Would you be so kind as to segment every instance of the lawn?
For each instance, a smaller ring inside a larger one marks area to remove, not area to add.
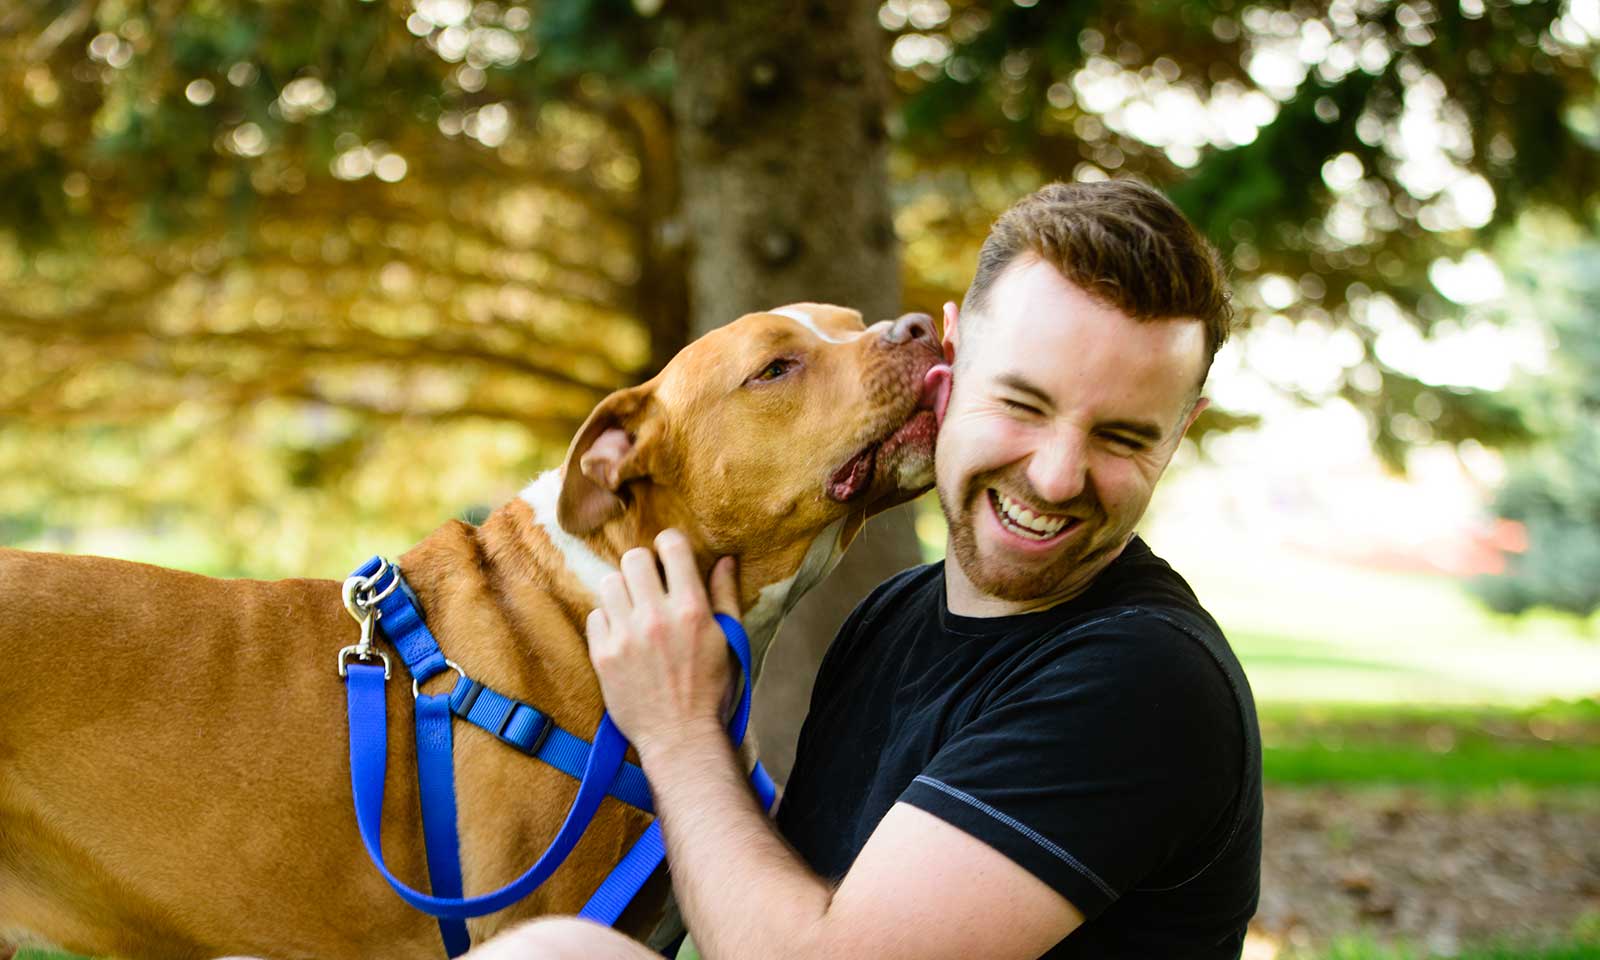
[[[1600,787],[1600,700],[1556,701],[1533,707],[1328,706],[1269,703],[1260,708],[1264,775],[1269,782],[1285,785],[1336,784],[1388,784],[1421,786],[1440,791]]]
[[[1279,705],[1468,706],[1529,706],[1551,700],[1578,700],[1600,694],[1600,616],[1585,622],[1547,613],[1512,619],[1489,612],[1470,597],[1457,580],[1441,576],[1390,573],[1360,568],[1285,546],[1261,542],[1189,536],[1158,529],[1151,536],[1152,546],[1185,576],[1224,629],[1248,674],[1259,706]]]

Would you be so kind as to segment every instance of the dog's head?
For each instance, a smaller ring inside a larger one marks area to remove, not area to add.
[[[704,561],[726,553],[740,557],[742,582],[751,590],[795,576],[824,532],[838,531],[823,548],[835,559],[871,514],[915,496],[931,485],[935,421],[929,371],[944,360],[930,319],[917,313],[865,327],[858,311],[818,304],[797,304],[742,317],[688,345],[650,382],[612,394],[594,410],[569,449],[558,504],[560,526],[575,537],[603,537],[616,549],[647,542],[667,526],[683,529]]]

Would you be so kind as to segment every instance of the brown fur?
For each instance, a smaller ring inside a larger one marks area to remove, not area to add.
[[[335,669],[336,652],[356,637],[336,581],[221,580],[115,560],[0,550],[0,911],[0,956],[24,934],[88,955],[177,960],[243,953],[275,958],[438,958],[442,951],[435,921],[400,902],[366,859],[352,817],[342,683]],[[907,420],[915,408],[928,351],[862,328],[853,311],[801,304],[842,343],[828,343],[782,316],[754,314],[691,345],[662,374],[580,432],[564,468],[567,496],[613,495],[619,506],[582,517],[578,535],[608,562],[670,525],[687,531],[704,568],[724,552],[741,556],[741,595],[747,609],[763,587],[791,577],[819,530],[846,515],[852,536],[867,514],[909,497],[882,462],[868,495],[844,505],[821,495],[828,476],[861,447]],[[603,708],[581,631],[595,600],[520,498],[498,509],[479,527],[449,522],[397,559],[446,655],[482,682],[547,710],[561,727],[591,737]],[[465,724],[457,724],[455,760],[464,880],[469,894],[498,888],[529,866],[551,840],[576,790],[576,782]],[[644,815],[609,798],[569,860],[539,891],[510,909],[468,923],[476,942],[527,916],[575,912],[648,821]],[[426,888],[416,793],[409,681],[398,661],[388,691],[390,719],[384,850],[390,869],[413,886]],[[778,389],[749,389],[748,377],[777,353],[803,357],[805,375]],[[578,464],[607,429],[621,429],[594,456],[634,455],[628,476],[588,478]],[[662,901],[660,890],[630,915],[635,935],[649,929]]]

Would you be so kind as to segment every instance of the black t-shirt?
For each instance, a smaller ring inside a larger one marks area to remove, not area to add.
[[[942,563],[908,570],[884,583],[851,614],[823,661],[778,817],[779,829],[816,871],[834,881],[843,876],[891,805],[903,801],[933,814],[993,847],[1057,890],[1082,912],[1086,922],[1044,955],[1048,958],[1237,958],[1258,900],[1262,810],[1259,734],[1248,683],[1221,632],[1180,576],[1136,538],[1078,598],[1039,613],[993,618],[958,617],[947,610]]]

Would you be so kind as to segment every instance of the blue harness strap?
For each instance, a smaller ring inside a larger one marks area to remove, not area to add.
[[[461,898],[464,892],[460,866],[453,770],[452,716],[446,696],[420,696],[415,703],[419,792],[426,799],[422,804],[424,840],[431,889],[434,895],[443,898]],[[439,926],[448,955],[453,958],[471,949],[471,939],[462,920],[440,918]]]
[[[449,695],[450,709],[454,715],[488,732],[509,745],[554,767],[574,779],[580,778],[590,749],[588,741],[556,726],[547,715],[530,705],[500,693],[479,682],[463,676]],[[608,792],[612,797],[648,813],[654,812],[646,776],[637,765],[625,762]]]
[[[396,568],[375,556],[353,574],[368,581],[381,630],[400,653],[414,680],[418,772],[425,845],[432,896],[409,888],[389,871],[381,855],[381,819],[386,772],[387,723],[385,690],[386,668],[359,662],[345,666],[352,787],[360,836],[369,855],[384,878],[406,903],[439,919],[442,939],[450,957],[459,956],[472,946],[463,920],[501,910],[530,894],[568,857],[607,794],[649,813],[654,808],[642,769],[622,760],[629,744],[604,713],[593,745],[553,724],[547,714],[462,675],[449,695],[421,695],[420,683],[447,669],[460,669],[446,659],[425,623],[418,601]],[[464,899],[454,789],[451,716],[459,716],[527,754],[538,758],[580,781],[577,794],[552,844],[525,873],[497,892]],[[612,926],[665,856],[659,822],[652,823],[587,903],[580,915]],[[750,713],[751,660],[748,639],[737,619],[718,614],[717,619],[743,670],[743,689],[728,730],[735,744],[742,744]],[[775,788],[765,769],[757,762],[751,779],[764,809],[771,809]]]
[[[644,884],[665,859],[665,846],[658,819],[650,824],[617,866],[605,879],[580,912],[580,916],[612,927]],[[751,703],[752,656],[747,635],[738,619],[716,613],[715,618],[740,664],[743,676],[743,689],[729,726],[730,737],[736,746],[742,745],[749,718]],[[770,812],[775,798],[775,784],[758,760],[750,777],[763,810]]]
[[[346,680],[351,738],[352,782],[358,825],[364,846],[383,877],[406,903],[435,917],[462,919],[494,913],[522,899],[548,878],[572,851],[606,794],[606,788],[622,761],[628,744],[607,715],[603,715],[589,759],[572,806],[550,846],[532,867],[505,887],[491,893],[465,899],[431,896],[410,888],[392,874],[383,861],[380,840],[386,757],[386,724],[383,667],[359,664],[350,664]],[[424,795],[424,805],[441,801],[441,797]]]

